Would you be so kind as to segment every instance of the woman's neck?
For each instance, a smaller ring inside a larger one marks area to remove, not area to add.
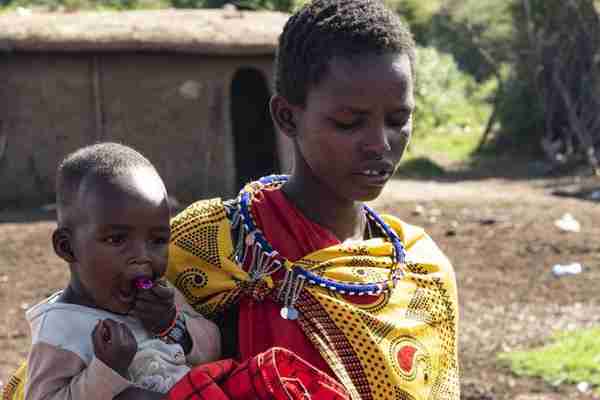
[[[340,199],[333,191],[313,177],[307,177],[301,174],[292,174],[287,182],[283,185],[282,190],[288,199],[309,219],[328,229],[342,242],[348,239],[362,239],[365,231],[366,219],[361,202],[357,202]]]

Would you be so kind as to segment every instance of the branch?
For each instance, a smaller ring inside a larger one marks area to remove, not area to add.
[[[580,120],[577,114],[571,97],[568,91],[559,75],[558,68],[554,68],[553,81],[565,105],[569,124],[575,132],[583,147],[589,164],[594,170],[595,174],[600,175],[600,164],[595,154],[595,150],[592,139],[588,132],[581,126]]]
[[[3,121],[0,121],[0,163],[1,163],[6,154],[6,150],[8,145],[8,135],[4,132],[3,127],[4,126]]]

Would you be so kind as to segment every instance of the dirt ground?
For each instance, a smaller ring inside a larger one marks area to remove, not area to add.
[[[600,189],[600,179],[568,176],[554,179],[509,179],[473,177],[465,181],[458,177],[441,181],[394,180],[375,204],[376,208],[399,216],[408,222],[425,227],[454,263],[458,278],[460,302],[460,346],[463,393],[463,400],[525,400],[594,399],[590,393],[580,393],[574,385],[553,386],[538,379],[519,378],[498,362],[496,356],[498,352],[531,347],[545,343],[553,332],[600,325],[600,295],[597,287],[600,282],[600,202],[589,199],[592,193]],[[7,376],[26,355],[29,342],[29,330],[24,318],[24,310],[63,286],[67,278],[66,267],[52,253],[49,238],[54,225],[51,214],[38,211],[5,211],[0,211],[0,355],[0,382],[6,382]],[[551,273],[552,265],[580,262],[585,270],[579,275],[556,278]],[[566,213],[570,213],[582,224],[580,233],[566,233],[557,228],[553,223]]]

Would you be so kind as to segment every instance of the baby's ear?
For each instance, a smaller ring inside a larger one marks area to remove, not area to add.
[[[295,114],[296,110],[294,106],[289,103],[285,98],[279,95],[274,95],[270,101],[270,110],[273,121],[279,130],[285,135],[291,138],[295,137],[297,134],[297,128]]]
[[[53,246],[54,250],[57,255],[68,263],[72,263],[76,261],[71,242],[72,242],[72,235],[69,229],[65,228],[57,228],[53,233],[52,238]]]

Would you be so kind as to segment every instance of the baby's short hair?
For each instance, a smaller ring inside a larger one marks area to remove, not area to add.
[[[414,78],[415,45],[412,35],[407,27],[394,12],[389,9],[379,0],[314,0],[299,10],[288,20],[280,37],[276,60],[275,81],[277,93],[287,99],[291,104],[305,105],[306,97],[310,87],[317,84],[327,71],[328,65],[333,57],[347,57],[375,53],[399,52],[408,56]]]
[[[136,150],[122,144],[109,142],[87,146],[67,155],[60,163],[57,169],[56,182],[56,193],[59,225],[66,210],[72,203],[81,185],[86,178],[93,177],[103,179],[109,179],[120,175],[134,168],[143,167],[155,169],[151,162]]]

